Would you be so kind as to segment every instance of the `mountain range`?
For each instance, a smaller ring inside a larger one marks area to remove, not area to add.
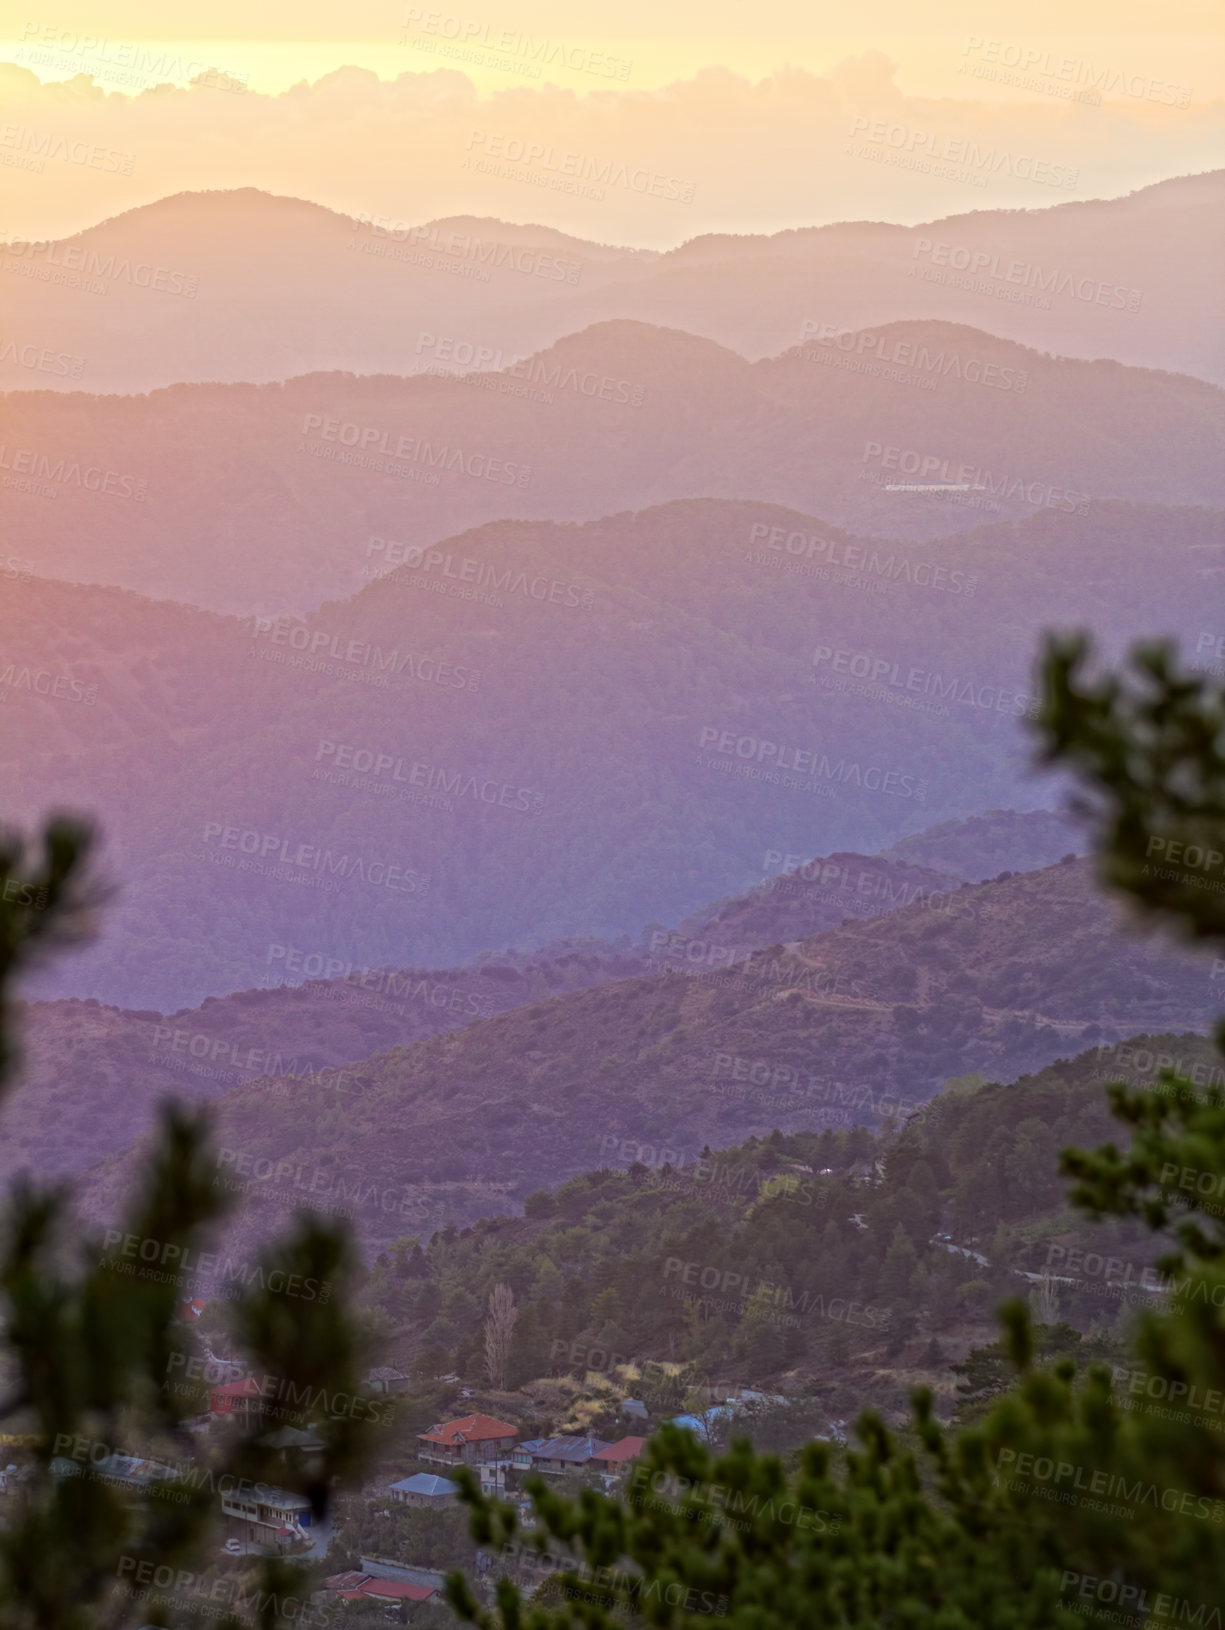
[[[914,903],[732,960],[664,939],[655,971],[553,995],[354,1063],[338,1075],[254,1080],[227,1091],[215,1106],[219,1180],[242,1198],[234,1236],[250,1246],[305,1200],[349,1214],[367,1250],[384,1249],[396,1239],[513,1206],[528,1193],[602,1164],[689,1165],[710,1147],[769,1132],[904,1119],[954,1077],[1012,1079],[1092,1046],[1142,1032],[1206,1030],[1218,1002],[1209,958],[1137,934],[1122,910],[1100,896],[1089,862],[1070,858],[1051,867],[917,898]],[[81,1207],[94,1219],[116,1216],[144,1139],[81,1178]]]
[[[319,371],[407,374],[448,338],[469,366],[480,347],[504,358],[526,356],[594,323],[626,317],[703,336],[754,359],[784,351],[821,324],[856,330],[905,318],[962,322],[1045,352],[1185,372],[1225,385],[1225,358],[1216,324],[1224,171],[1161,181],[1122,198],[1024,210],[980,210],[910,227],[866,220],[762,235],[709,234],[662,253],[598,244],[543,227],[462,216],[426,222],[345,217],[317,204],[250,189],[178,194],[126,212],[58,243],[0,245],[0,266],[9,275],[0,382],[11,387],[141,393],[184,381],[268,382]]]
[[[551,944],[538,953],[500,952],[469,965],[442,969],[361,967],[283,946],[273,947],[259,984],[172,1014],[102,1005],[95,998],[29,1002],[23,1007],[24,1067],[5,1102],[0,1170],[10,1176],[25,1168],[43,1178],[69,1175],[126,1146],[151,1125],[156,1104],[168,1096],[205,1102],[254,1077],[314,1076],[344,1091],[346,1066],[377,1053],[569,992],[674,967],[728,965],[769,944],[818,934],[848,919],[876,915],[959,887],[961,876],[905,862],[843,852],[776,873],[745,895],[721,902],[672,929],[653,929],[637,944],[586,939]],[[1050,812],[1000,812],[936,829],[935,842],[963,839],[994,872],[1003,860],[1040,852],[1048,861],[1074,838],[1066,823]]]
[[[0,608],[0,755],[10,819],[31,823],[52,807],[94,812],[103,830],[101,874],[117,886],[97,944],[42,975],[36,995],[90,995],[131,1008],[171,1011],[261,980],[275,945],[369,967],[448,967],[488,951],[586,934],[638,936],[646,922],[673,924],[779,869],[768,857],[874,851],[946,818],[1055,800],[1058,786],[1035,779],[1023,714],[1032,709],[1034,653],[1042,628],[1089,622],[1113,657],[1139,628],[1197,639],[1224,536],[1219,512],[1107,503],[1076,517],[1052,511],[925,545],[876,545],[775,505],[696,499],[582,525],[497,522],[449,542],[429,571],[402,566],[301,620],[243,620],[119,591],[35,579],[10,585]],[[464,599],[456,592],[484,579],[504,585]]]
[[[787,505],[857,534],[917,544],[987,521],[1084,514],[1092,501],[1225,506],[1225,392],[1196,379],[1112,362],[1056,359],[960,325],[906,322],[854,338],[854,353],[820,340],[753,363],[709,339],[621,319],[566,337],[511,372],[409,377],[312,374],[275,384],[180,384],[126,398],[23,390],[0,400],[0,516],[37,574],[116,586],[242,615],[303,614],[398,561],[443,572],[425,553],[459,532],[488,521],[581,522],[677,500],[721,498]],[[453,589],[475,593],[483,584],[460,577]]]

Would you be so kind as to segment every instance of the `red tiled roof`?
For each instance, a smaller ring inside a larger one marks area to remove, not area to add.
[[[449,1447],[456,1447],[468,1442],[517,1436],[518,1429],[514,1425],[480,1414],[474,1414],[432,1427],[429,1431],[418,1435],[419,1439]]]
[[[212,1396],[231,1397],[249,1397],[261,1395],[261,1389],[257,1380],[252,1376],[239,1381],[222,1384],[212,1389]]]
[[[360,1571],[352,1570],[324,1580],[324,1587],[337,1592],[345,1600],[423,1601],[436,1594],[435,1587],[373,1577]]]
[[[361,1588],[361,1594],[366,1597],[384,1598],[391,1600],[408,1600],[416,1602],[423,1601],[435,1594],[435,1587],[377,1578],[371,1578]]]
[[[607,1447],[592,1458],[602,1462],[619,1463],[635,1458],[641,1454],[646,1442],[645,1437],[629,1436]]]

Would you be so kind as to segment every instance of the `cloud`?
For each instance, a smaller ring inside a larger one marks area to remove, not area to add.
[[[1202,171],[1217,162],[1225,114],[1221,105],[1177,107],[1133,89],[1099,105],[1072,102],[1056,85],[1024,102],[914,97],[899,89],[895,65],[881,51],[870,51],[844,59],[824,75],[789,68],[755,80],[717,65],[653,91],[602,82],[582,92],[518,76],[493,93],[480,93],[459,66],[436,64],[386,79],[363,67],[342,67],[276,95],[253,92],[206,73],[189,87],[115,85],[113,64],[82,62],[87,71],[65,82],[44,84],[24,66],[0,66],[0,95],[6,107],[0,150],[9,201],[0,228],[10,236],[60,236],[180,190],[252,187],[311,199],[337,209],[415,222],[461,213],[545,224],[598,240],[666,247],[710,231],[765,231],[851,218],[918,222],[975,208],[1040,207],[1067,200],[1115,196],[1168,176]]]

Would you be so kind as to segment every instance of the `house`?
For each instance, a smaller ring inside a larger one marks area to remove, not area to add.
[[[687,1430],[703,1441],[710,1441],[731,1418],[733,1414],[731,1407],[725,1404],[707,1410],[704,1416],[686,1414],[675,1417],[670,1423]]]
[[[360,1570],[349,1570],[324,1580],[322,1587],[344,1602],[371,1602],[388,1606],[399,1604],[406,1606],[415,1605],[437,1595],[437,1588],[431,1585],[374,1577]]]
[[[515,1447],[512,1453],[512,1464],[516,1469],[529,1470],[533,1467],[533,1457],[547,1440],[543,1439],[533,1439],[524,1441]]]
[[[621,1412],[635,1420],[649,1421],[650,1413],[644,1401],[636,1399],[626,1398],[621,1405]]]
[[[520,1445],[513,1458],[514,1465],[530,1465],[532,1469],[543,1473],[558,1474],[585,1466],[611,1445],[589,1436],[584,1438],[576,1437],[560,1437],[544,1440],[529,1440]],[[526,1454],[526,1460],[520,1458]]]
[[[263,1414],[264,1408],[264,1398],[258,1381],[253,1376],[241,1380],[225,1383],[210,1390],[209,1410],[211,1414],[233,1416],[243,1423]]]
[[[293,1454],[307,1455],[319,1452],[325,1448],[325,1442],[311,1426],[306,1429],[285,1426],[267,1434],[258,1440],[261,1447],[278,1450],[284,1462]]]
[[[310,1539],[311,1509],[309,1500],[302,1496],[261,1483],[256,1483],[222,1495],[222,1512],[230,1521],[230,1536],[272,1548],[282,1547]]]
[[[410,1506],[440,1509],[454,1504],[458,1497],[457,1485],[450,1479],[432,1474],[419,1473],[392,1484],[389,1491],[393,1499]]]
[[[592,1456],[592,1465],[600,1470],[608,1472],[618,1471],[629,1462],[639,1457],[645,1447],[646,1439],[638,1436],[628,1436],[615,1443],[608,1445],[599,1453]]]
[[[476,1464],[488,1463],[511,1453],[517,1438],[517,1429],[514,1425],[485,1415],[474,1414],[434,1426],[426,1433],[418,1434],[419,1454],[422,1459],[443,1465]]]
[[[96,1479],[128,1493],[139,1496],[146,1494],[155,1483],[175,1480],[178,1474],[173,1468],[161,1462],[141,1457],[113,1452],[99,1459],[92,1459],[88,1464],[58,1456],[50,1462],[49,1471],[54,1478],[85,1476]]]
[[[411,1385],[410,1377],[397,1368],[386,1366],[378,1366],[368,1373],[366,1381],[371,1391],[384,1395],[396,1395],[407,1390]]]
[[[361,1569],[373,1578],[391,1580],[428,1587],[441,1594],[445,1581],[445,1573],[414,1565],[393,1562],[379,1557],[363,1555],[359,1559]]]

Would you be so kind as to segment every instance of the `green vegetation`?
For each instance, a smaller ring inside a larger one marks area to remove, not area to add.
[[[794,1468],[740,1440],[718,1455],[678,1428],[662,1428],[619,1499],[587,1492],[576,1502],[529,1481],[537,1524],[521,1540],[517,1511],[487,1499],[466,1479],[475,1538],[497,1549],[523,1543],[567,1551],[575,1563],[527,1608],[509,1578],[500,1581],[495,1609],[483,1608],[459,1573],[449,1579],[450,1598],[462,1617],[483,1627],[564,1630],[638,1621],[687,1629],[718,1614],[737,1630],[778,1630],[800,1624],[1052,1630],[1122,1607],[1138,1615],[1215,1623],[1225,1511],[1225,1452],[1217,1435],[1224,1384],[1225,1232],[1197,1177],[1225,1175],[1225,1092],[1166,1073],[1159,1092],[1118,1083],[1108,1092],[1113,1116],[1134,1131],[1130,1150],[1066,1151],[1062,1170],[1075,1179],[1071,1200],[1088,1217],[1146,1226],[1164,1247],[1159,1265],[1174,1287],[1167,1303],[1137,1319],[1130,1358],[1120,1371],[1065,1355],[1044,1366],[1046,1351],[1078,1344],[1057,1332],[1037,1341],[1025,1303],[1006,1303],[1001,1316],[1016,1379],[979,1421],[950,1432],[935,1420],[931,1391],[916,1389],[910,1429],[898,1437],[869,1411],[857,1423],[858,1446],[840,1457],[826,1444],[809,1444]],[[1167,653],[1139,652],[1132,679],[1086,681],[1084,644],[1054,644],[1047,653],[1042,728],[1050,760],[1076,767],[1099,803],[1099,864],[1106,878],[1194,936],[1220,939],[1225,912],[1211,890],[1193,881],[1190,852],[1220,851],[1225,812],[1222,697],[1215,687],[1176,675]],[[1175,847],[1186,876],[1149,880],[1152,837]],[[993,1365],[980,1354],[963,1368],[973,1395],[994,1391]],[[1021,1194],[1041,1187],[1039,1147],[1022,1160]],[[901,1283],[904,1251],[892,1241],[883,1267]],[[969,1113],[984,1099],[980,1091],[957,1106]]]
[[[216,1165],[200,1118],[171,1109],[122,1219],[105,1239],[73,1230],[64,1193],[18,1185],[12,1193],[0,1248],[0,1284],[4,1307],[0,1417],[25,1452],[0,1527],[0,1623],[15,1630],[77,1630],[168,1622],[205,1605],[219,1626],[274,1625],[301,1613],[305,1574],[284,1558],[220,1557],[220,1492],[286,1490],[305,1498],[316,1520],[325,1514],[334,1480],[352,1477],[361,1463],[368,1427],[348,1410],[320,1415],[317,1450],[290,1459],[265,1441],[267,1427],[210,1436],[207,1447],[185,1426],[189,1397],[174,1385],[192,1340],[177,1316],[183,1294],[178,1269],[197,1261],[224,1209],[223,1192],[212,1184]],[[344,1234],[305,1218],[244,1275],[244,1292],[231,1304],[230,1331],[256,1373],[276,1377],[297,1396],[354,1395],[362,1357],[342,1291],[351,1266]],[[0,998],[9,999],[12,978],[40,952],[86,933],[93,894],[84,880],[88,834],[62,820],[47,828],[40,855],[13,839],[0,848]],[[157,1461],[161,1474],[143,1487],[119,1488],[111,1475],[115,1453]],[[12,1066],[11,1011],[0,1008],[0,1063]],[[290,1287],[309,1285],[317,1294],[290,1295]]]

